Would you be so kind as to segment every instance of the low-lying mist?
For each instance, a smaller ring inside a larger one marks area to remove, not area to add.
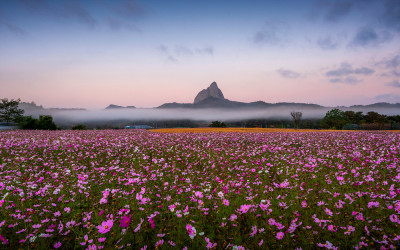
[[[55,121],[64,122],[83,123],[85,122],[123,120],[131,121],[148,120],[177,120],[212,121],[216,120],[223,121],[236,121],[252,119],[259,119],[292,120],[290,113],[295,109],[288,107],[272,107],[265,109],[178,109],[127,109],[90,110],[50,110],[32,111],[26,112],[26,115],[31,115],[35,117],[42,115],[52,115]],[[303,114],[302,119],[322,119],[331,108],[308,108],[294,111],[299,111]],[[387,115],[396,115],[400,113],[397,109],[376,109],[373,111]],[[356,109],[341,109],[345,110],[361,111],[365,114],[372,110]]]
[[[275,119],[290,120],[291,118],[290,112],[294,110],[279,108],[270,108],[272,109],[254,110],[212,109],[116,109],[92,111],[85,110],[77,111],[63,111],[29,112],[29,115],[37,116],[49,114],[53,116],[54,120],[81,122],[99,121],[122,120],[128,120],[132,121],[139,120],[184,120],[182,119],[207,121],[222,120],[220,121],[233,120],[260,119]],[[303,118],[322,118],[326,112],[325,110],[318,109],[320,110],[311,110],[303,111]]]

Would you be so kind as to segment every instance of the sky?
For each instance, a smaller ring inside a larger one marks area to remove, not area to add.
[[[228,0],[167,0],[67,0],[0,0],[0,98],[18,99],[47,107],[101,109],[111,104],[148,108],[159,106],[166,102],[192,103],[197,93],[215,81],[227,99],[241,102],[262,101],[271,103],[282,102],[314,103],[326,106],[345,106],[381,102],[400,103],[400,0],[394,0],[270,0]]]

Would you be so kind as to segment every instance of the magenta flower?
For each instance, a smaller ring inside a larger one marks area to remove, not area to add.
[[[158,243],[157,241],[155,245],[156,248],[162,245],[163,245],[164,241],[162,238],[160,241],[159,239]]]
[[[88,243],[92,243],[93,241],[93,239],[90,239],[89,241],[88,236],[87,233],[84,237],[84,242],[79,243],[82,245],[86,245]]]
[[[196,230],[192,225],[188,224],[186,226],[187,232],[188,232],[191,239],[193,239],[196,234]]]
[[[8,244],[9,243],[7,239],[0,234],[0,239],[4,244]]]
[[[229,200],[225,199],[224,198],[223,203],[224,205],[229,206]]]
[[[98,238],[99,243],[100,242],[104,242],[106,239],[106,237],[101,237],[103,238]]]
[[[113,225],[113,220],[106,220],[108,221],[103,221],[102,224],[97,227],[99,231],[99,233],[104,234],[110,231]]]
[[[130,223],[131,219],[131,215],[128,216],[124,215],[121,220],[120,223],[120,227],[125,228],[123,227],[128,227]]]
[[[282,232],[278,232],[276,236],[276,238],[280,240],[284,237],[284,233]]]
[[[251,205],[241,205],[240,210],[239,208],[239,212],[241,212],[243,214],[248,212],[248,211],[251,207]]]
[[[62,247],[60,246],[62,245],[61,242],[58,242],[53,245],[55,249],[56,248]]]
[[[325,212],[330,216],[334,215],[333,214],[332,211],[327,208],[325,208]]]

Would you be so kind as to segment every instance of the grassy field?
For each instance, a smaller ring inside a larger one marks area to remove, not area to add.
[[[384,132],[306,132],[299,130],[293,132],[265,129],[271,133],[260,133],[255,129],[240,131],[225,129],[206,129],[208,133],[167,133],[128,130],[74,131],[0,131],[0,248],[15,249],[109,249],[113,248],[160,249],[266,249],[283,248],[297,249],[329,248],[376,248],[387,249],[400,248],[400,134]]]

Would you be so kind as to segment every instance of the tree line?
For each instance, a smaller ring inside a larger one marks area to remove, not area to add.
[[[7,126],[12,124],[17,125],[23,129],[40,130],[56,130],[57,127],[53,120],[52,116],[48,115],[43,115],[39,116],[39,119],[34,118],[31,116],[23,116],[24,111],[18,107],[19,105],[20,99],[14,100],[13,99],[9,100],[6,98],[0,100],[0,121],[5,122]]]

